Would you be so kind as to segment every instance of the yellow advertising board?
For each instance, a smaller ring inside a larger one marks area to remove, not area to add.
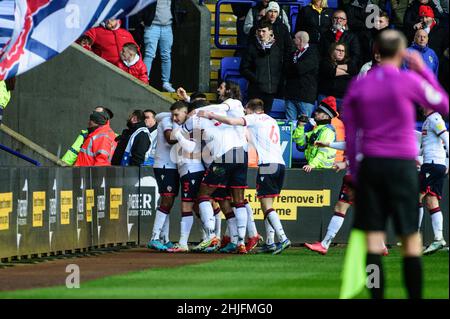
[[[119,208],[121,204],[122,206],[122,188],[110,188],[110,220],[115,220],[119,219]]]
[[[33,192],[33,217],[32,226],[35,227],[43,227],[43,212],[45,211],[46,207],[46,193],[45,191],[41,191],[39,192]]]
[[[92,211],[95,204],[94,201],[94,190],[92,189],[87,189],[86,192],[86,221],[88,222],[92,222]]]
[[[9,228],[9,214],[12,213],[13,207],[13,194],[14,193],[11,192],[7,193],[0,193],[0,230],[8,230]]]
[[[73,209],[73,191],[62,191],[60,192],[61,200],[61,224],[64,225],[69,225],[70,223],[70,210]]]
[[[319,207],[330,206],[330,199],[331,189],[325,189],[323,190],[282,190],[280,196],[274,199],[274,208],[279,215],[281,220],[297,220],[297,209],[300,207]],[[254,212],[254,220],[263,220],[264,216],[262,210],[261,210],[259,201],[256,196],[256,189],[247,189],[246,192],[245,197],[250,204]]]

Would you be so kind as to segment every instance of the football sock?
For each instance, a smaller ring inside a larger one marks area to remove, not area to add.
[[[199,207],[201,219],[203,223],[205,230],[207,234],[207,239],[210,239],[214,237],[215,220],[214,213],[212,206],[208,199],[203,201],[199,203]]]
[[[326,235],[321,243],[324,248],[328,249],[332,241],[333,240],[340,229],[344,221],[345,215],[337,212],[335,212],[329,223]]]
[[[437,208],[430,210],[431,218],[432,222],[432,226],[434,234],[434,239],[435,241],[439,241],[443,239],[443,216],[440,207],[437,207]]]
[[[423,281],[422,272],[422,262],[420,257],[403,257],[403,266],[405,286],[406,286],[408,293],[408,297],[411,299],[422,299],[422,285]]]
[[[221,219],[220,212],[221,212],[220,208],[218,208],[214,210],[215,224],[215,234],[219,239],[221,236]]]
[[[188,241],[191,230],[193,223],[193,216],[192,212],[183,212],[181,221],[180,225],[181,233],[180,237],[179,244],[183,246],[187,246]]]
[[[419,219],[418,230],[420,231],[421,226],[423,218],[424,212],[424,208],[422,203],[420,203],[418,204],[419,210]]]
[[[238,244],[244,244],[245,237],[246,233],[247,221],[247,211],[244,205],[245,204],[236,204],[236,209],[235,213],[237,226],[238,236]]]
[[[165,222],[166,218],[168,219],[168,213],[165,209],[161,207],[157,209],[155,217],[154,224],[152,232],[152,236],[151,240],[159,240],[162,229]]]
[[[165,221],[161,230],[160,236],[161,240],[164,244],[168,243],[170,241],[169,237],[170,219],[168,214],[167,217]]]
[[[266,217],[269,221],[271,225],[274,229],[277,236],[280,242],[284,242],[287,238],[284,232],[280,219],[278,215],[273,208],[266,211]]]
[[[247,236],[250,237],[248,238],[257,236],[258,234],[255,223],[253,213],[253,211],[249,203],[247,202],[245,205],[245,206],[247,213]]]
[[[275,236],[275,231],[274,229],[270,223],[267,218],[264,221],[264,223],[266,231],[266,245],[270,245],[274,244]]]
[[[227,214],[226,215],[227,224],[228,224],[229,235],[231,243],[236,244],[237,246],[238,240],[238,236],[237,223],[236,218],[233,212],[232,211]]]

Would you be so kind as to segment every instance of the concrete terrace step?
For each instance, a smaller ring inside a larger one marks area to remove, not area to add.
[[[232,8],[230,4],[224,4],[226,5],[221,5],[220,10],[221,13],[233,13]],[[211,13],[215,13],[215,4],[206,4],[206,6],[209,10]]]
[[[234,27],[220,27],[219,30],[219,34],[220,36],[225,35],[232,35],[236,36],[237,35],[236,28]],[[211,35],[215,35],[215,28],[213,25],[211,28]]]
[[[223,45],[236,45],[237,43],[237,38],[235,37],[219,37],[219,43]],[[211,46],[214,48],[215,48],[214,37],[211,37],[210,42]]]
[[[237,19],[238,18],[234,15],[229,13],[224,13],[220,15],[220,20],[221,24],[224,23],[228,22],[231,23],[236,23]],[[211,20],[214,24],[215,20],[215,14],[211,14]]]
[[[230,57],[234,56],[234,54],[235,50],[226,50],[216,49],[212,49],[211,52],[211,58],[217,58]]]

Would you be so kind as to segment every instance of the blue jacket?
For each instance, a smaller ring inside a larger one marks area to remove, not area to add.
[[[425,63],[432,71],[437,77],[438,75],[439,63],[439,59],[434,50],[428,47],[429,46],[423,47],[422,47],[415,43],[414,43],[407,49],[409,50],[413,50],[417,51],[421,54],[423,59]],[[409,68],[406,66],[404,66],[405,69]]]

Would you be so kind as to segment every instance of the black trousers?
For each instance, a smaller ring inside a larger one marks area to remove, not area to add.
[[[262,92],[256,88],[251,88],[253,87],[249,86],[248,96],[248,100],[256,98],[261,99],[264,103],[264,113],[269,114],[272,108],[273,101],[275,97],[275,93],[271,94],[263,92]]]

